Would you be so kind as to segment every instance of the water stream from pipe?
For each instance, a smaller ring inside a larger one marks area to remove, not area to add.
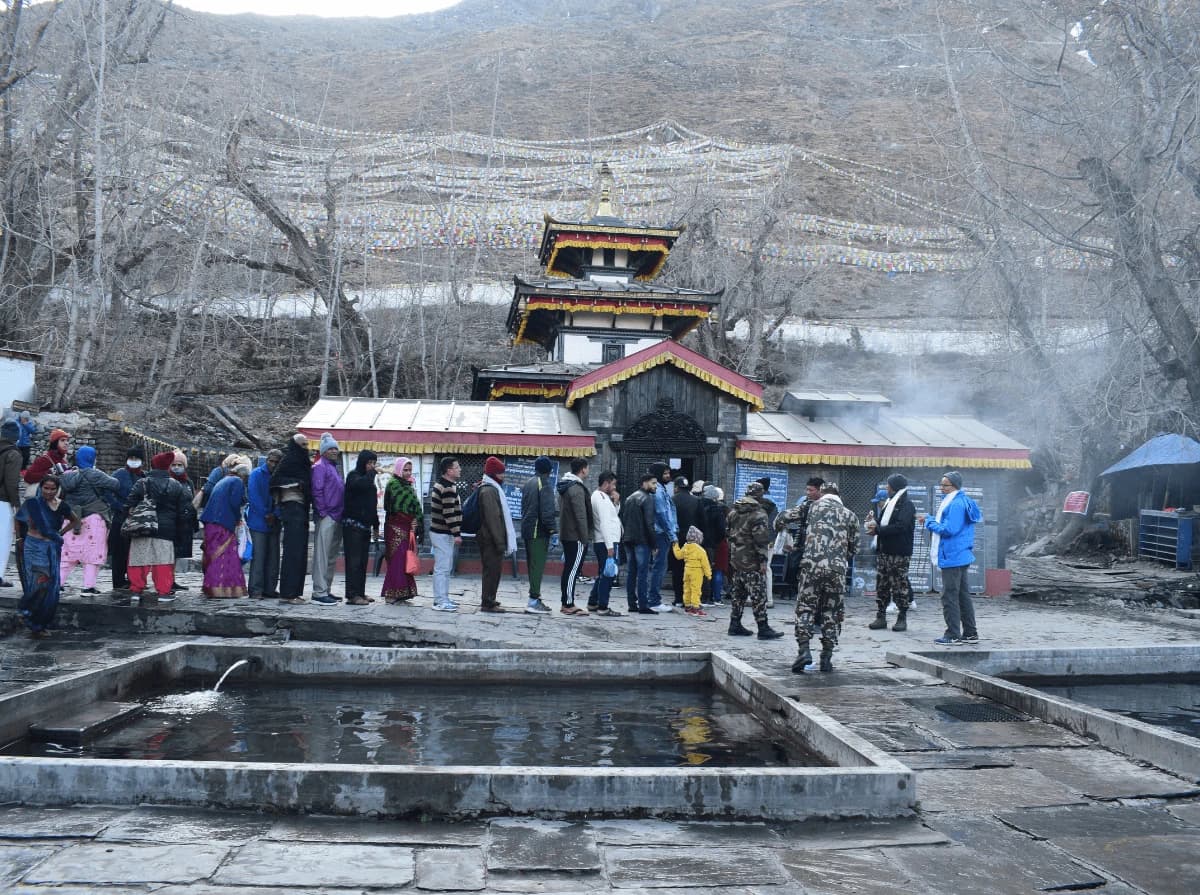
[[[229,675],[238,668],[244,665],[250,665],[250,659],[240,659],[233,663],[224,673],[213,688],[213,692],[219,692],[221,686]]]

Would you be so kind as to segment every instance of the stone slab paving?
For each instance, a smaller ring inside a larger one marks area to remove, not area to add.
[[[1173,803],[1168,806],[1168,811],[1175,817],[1189,824],[1200,827],[1200,800],[1195,802]]]
[[[386,823],[353,818],[313,816],[283,818],[273,822],[262,838],[278,841],[337,842],[372,843],[402,845],[483,846],[489,833],[487,824],[478,822],[445,822],[423,823],[415,821],[390,821]]]
[[[53,848],[42,846],[20,844],[18,845],[0,845],[0,891],[4,891],[6,886],[17,881],[38,864],[51,856],[54,852]]]
[[[512,818],[492,822],[487,857],[487,867],[490,872],[515,873],[541,870],[598,873],[600,869],[600,858],[594,834],[585,823],[570,823],[527,818]]]
[[[819,852],[805,850],[787,851],[780,854],[781,863],[808,895],[895,895],[899,893],[926,894],[929,890],[924,881],[914,886],[907,870],[895,862],[894,853],[871,849],[859,849],[853,851]]]
[[[28,883],[169,883],[186,883],[202,881],[212,876],[229,853],[227,847],[203,844],[135,845],[114,843],[94,844],[88,843],[68,847],[57,852],[27,873],[22,880]]]
[[[82,839],[96,837],[118,818],[128,812],[117,813],[106,809],[72,808],[7,807],[0,811],[0,839]]]
[[[629,847],[604,847],[604,862],[610,884],[617,889],[692,886],[774,886],[786,884],[790,879],[776,852],[760,847],[747,847],[734,850],[661,846]]]
[[[1020,807],[1068,805],[1085,801],[1080,795],[1033,769],[1015,768],[967,770],[930,770],[918,772],[917,787],[922,809],[926,812],[959,811],[987,812]]]
[[[1200,789],[1178,777],[1152,769],[1124,756],[1099,748],[1078,749],[1033,749],[1013,753],[1019,765],[1034,769],[1076,791],[1094,799],[1142,798],[1153,797],[1179,797],[1200,794]]]
[[[199,813],[192,809],[180,809],[161,807],[145,807],[132,810],[118,816],[106,826],[98,838],[101,842],[153,840],[163,843],[208,842],[239,843],[262,836],[272,825],[271,819],[263,816],[236,812],[207,811]]]
[[[1188,833],[1112,838],[1084,837],[1055,839],[1055,844],[1071,854],[1087,860],[1113,877],[1157,895],[1196,895],[1200,890],[1200,829]]]
[[[214,876],[214,881],[223,884],[258,886],[278,885],[332,887],[401,888],[414,880],[415,860],[412,848],[394,846],[327,843],[317,847],[307,843],[251,842],[238,849]]]
[[[418,889],[445,892],[461,892],[482,890],[485,886],[486,869],[483,851],[477,848],[448,848],[444,849],[424,849],[417,853],[416,864],[416,885]]]

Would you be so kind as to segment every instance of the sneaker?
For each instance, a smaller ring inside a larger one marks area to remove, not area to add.
[[[434,611],[450,612],[454,612],[458,611],[458,606],[452,602],[445,602],[443,603],[435,602],[432,607]]]
[[[503,613],[506,611],[504,607],[498,603],[487,605],[480,606],[480,612],[487,613],[494,613],[498,614]]]
[[[83,588],[80,592],[81,595],[97,595],[101,593],[100,589],[93,587]]]
[[[963,642],[961,638],[954,638],[947,636],[943,636],[934,640],[935,643],[941,645],[955,645]]]
[[[161,603],[166,603],[173,602],[176,598],[172,592],[168,592],[167,594],[162,594],[157,596],[158,602]]]
[[[532,601],[526,606],[524,613],[531,614],[543,615],[552,614],[552,610],[540,600]]]
[[[709,614],[699,608],[695,608],[690,610],[690,614],[694,617],[701,618],[707,618]]]
[[[323,605],[334,605],[340,602],[339,599],[331,595],[324,595],[320,596],[314,596],[311,602]]]
[[[597,610],[597,615],[600,617],[622,617],[623,613],[609,608]]]
[[[980,639],[978,635],[964,635],[960,641],[964,643],[975,644],[979,643]]]
[[[648,615],[655,615],[657,614],[653,608],[646,608],[640,607],[636,610],[637,614]]]
[[[665,604],[661,604],[656,606],[650,607],[652,612],[661,613],[669,613],[673,611],[673,607]]]

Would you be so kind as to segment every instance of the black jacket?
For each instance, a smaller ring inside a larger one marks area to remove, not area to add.
[[[898,556],[911,556],[913,552],[913,539],[916,512],[914,505],[906,493],[898,502],[886,526],[880,524],[876,530],[877,540],[877,553]]]
[[[702,529],[699,516],[699,499],[686,490],[676,489],[673,498],[676,510],[678,525],[678,541],[681,545],[686,542],[688,527],[695,526]],[[707,546],[707,537],[704,542]]]
[[[156,506],[158,527],[156,538],[174,543],[181,532],[185,530],[189,518],[185,509],[188,499],[186,488],[172,478],[166,470],[152,470],[147,476],[138,480],[134,485],[126,501],[127,511],[136,506],[147,494]]]
[[[379,525],[377,506],[378,496],[374,474],[366,471],[366,465],[378,457],[372,452],[363,450],[358,456],[355,468],[347,476],[345,481],[343,519],[348,519],[377,529]]]
[[[555,503],[554,490],[550,483],[548,476],[535,475],[528,478],[522,487],[522,501],[520,534],[523,542],[527,544],[536,537],[548,539],[557,531],[558,517]]]
[[[270,486],[275,488],[288,484],[299,484],[306,502],[311,499],[312,460],[307,449],[293,441],[289,441],[283,451],[284,455],[271,477]]]
[[[622,525],[622,543],[633,545],[645,544],[653,548],[657,544],[654,527],[655,517],[654,495],[640,488],[624,499],[620,513],[620,518]]]
[[[703,498],[699,500],[696,526],[703,532],[703,546],[708,549],[715,549],[720,543],[726,539],[727,516],[728,508],[714,500]]]

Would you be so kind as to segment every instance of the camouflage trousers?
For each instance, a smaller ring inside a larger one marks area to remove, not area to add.
[[[877,554],[877,574],[876,593],[877,611],[881,614],[885,612],[889,603],[893,601],[901,612],[906,612],[911,603],[913,591],[908,576],[911,557],[885,554]]]
[[[767,591],[766,578],[763,572],[754,570],[750,571],[731,570],[730,570],[727,590],[731,603],[731,620],[740,620],[748,597],[750,602],[753,616],[757,623],[765,623],[768,617],[766,610]]]
[[[836,646],[844,617],[845,575],[823,571],[810,571],[804,578],[797,598],[795,634],[801,649],[806,648],[815,628],[819,628],[822,645],[829,648]]]

